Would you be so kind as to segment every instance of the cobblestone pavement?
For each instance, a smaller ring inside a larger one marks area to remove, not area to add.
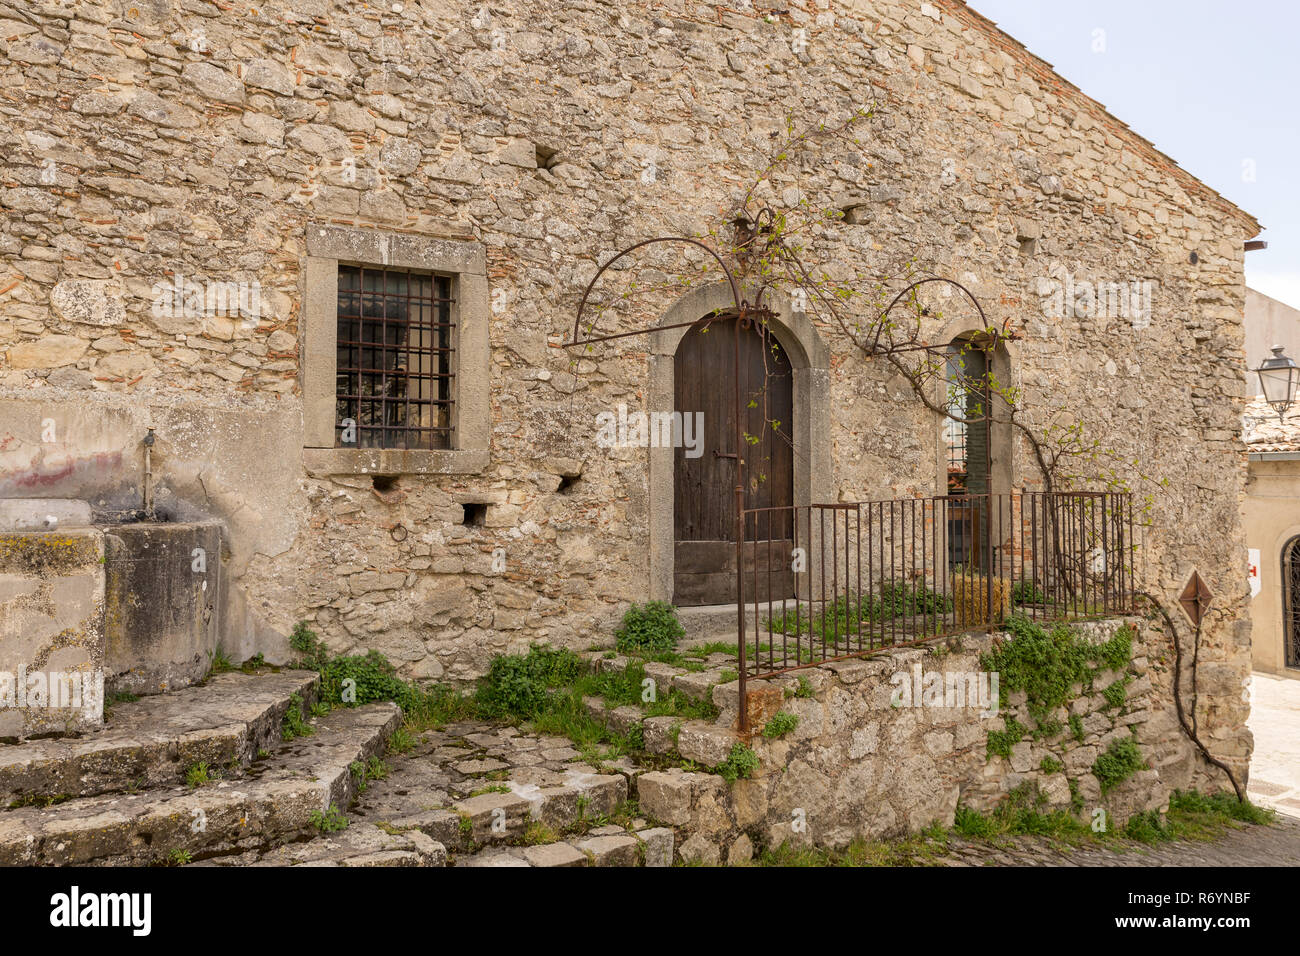
[[[1019,838],[1003,848],[986,842],[949,838],[950,854],[935,861],[946,866],[1083,866],[1112,867],[1187,866],[1237,867],[1242,866],[1300,866],[1300,818],[1279,815],[1274,826],[1248,826],[1230,831],[1214,842],[1182,841],[1153,846],[1125,842],[1121,847],[1066,846],[1038,838]]]
[[[1300,680],[1283,678],[1257,672],[1252,675],[1252,691],[1251,712],[1248,724],[1255,738],[1248,794],[1253,803],[1263,806],[1269,806],[1293,816],[1300,816]]]

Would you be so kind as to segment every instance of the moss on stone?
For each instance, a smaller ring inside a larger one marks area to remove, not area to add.
[[[0,573],[21,574],[43,577],[57,577],[83,571],[88,567],[99,564],[101,559],[99,541],[96,536],[89,534],[64,534],[53,532],[10,532],[0,534]]]

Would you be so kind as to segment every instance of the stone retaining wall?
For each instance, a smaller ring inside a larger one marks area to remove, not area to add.
[[[869,659],[828,664],[750,686],[751,712],[761,717],[747,741],[760,760],[755,776],[729,784],[716,775],[673,770],[641,775],[637,785],[642,812],[680,828],[687,837],[679,846],[683,859],[740,862],[760,846],[801,845],[842,848],[856,838],[881,839],[918,831],[931,824],[952,825],[958,804],[987,813],[1020,787],[1042,795],[1041,811],[1071,810],[1086,822],[1121,827],[1133,813],[1162,808],[1174,789],[1216,790],[1230,786],[1223,773],[1206,767],[1179,728],[1173,708],[1170,643],[1162,631],[1131,620],[1134,634],[1132,663],[1122,672],[1101,670],[1090,689],[1076,685],[1071,701],[1054,715],[1063,730],[1037,740],[1024,692],[1010,693],[1007,708],[999,711],[995,692],[990,705],[931,706],[928,688],[939,674],[946,704],[961,702],[951,692],[971,685],[956,678],[983,672],[980,657],[1011,636],[1004,632],[965,635],[922,648],[894,651]],[[1105,793],[1091,768],[1112,742],[1134,736],[1145,765]],[[1030,731],[1005,757],[989,754],[989,733],[1004,732],[1013,719]],[[1110,639],[1126,622],[1110,621],[1076,625],[1076,632],[1095,645]],[[774,740],[763,736],[761,728],[781,710],[798,716],[796,729]],[[720,722],[735,722],[737,696],[735,684],[715,688],[714,700],[724,709]],[[1121,704],[1110,708],[1100,691],[1127,677],[1126,695]],[[903,684],[922,687],[921,706],[911,706],[899,692]],[[1067,725],[1071,716],[1078,718],[1078,740]]]

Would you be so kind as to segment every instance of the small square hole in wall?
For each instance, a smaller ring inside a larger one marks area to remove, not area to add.
[[[543,169],[551,169],[561,161],[558,149],[538,143],[535,147],[537,167]]]
[[[1018,247],[1019,255],[1026,258],[1036,256],[1038,249],[1038,240],[1034,238],[1020,238]]]
[[[372,491],[377,498],[387,504],[394,505],[401,503],[407,498],[406,492],[401,489],[397,475],[374,475],[372,479]]]
[[[466,526],[482,526],[485,521],[488,504],[484,502],[462,502],[463,516],[461,523]]]
[[[864,204],[856,204],[846,206],[841,210],[842,214],[842,220],[845,224],[852,225],[861,225],[868,224],[871,220],[871,210],[869,206]]]
[[[557,488],[557,493],[562,494],[568,494],[575,486],[581,478],[581,474],[564,474],[560,476],[560,482]]]

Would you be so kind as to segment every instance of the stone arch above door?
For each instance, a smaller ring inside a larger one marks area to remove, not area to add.
[[[794,502],[798,505],[834,500],[835,488],[830,449],[830,350],[806,314],[793,312],[787,297],[769,293],[767,302],[776,314],[769,324],[771,332],[787,355],[793,371]],[[693,322],[715,311],[735,307],[728,284],[721,282],[695,289],[682,297],[659,318],[656,330],[650,334],[649,379],[646,398],[647,410],[673,410],[675,388],[674,357],[687,328],[665,328],[672,325]],[[650,568],[649,597],[670,602],[673,596],[674,546],[674,448],[649,448],[649,506]]]

